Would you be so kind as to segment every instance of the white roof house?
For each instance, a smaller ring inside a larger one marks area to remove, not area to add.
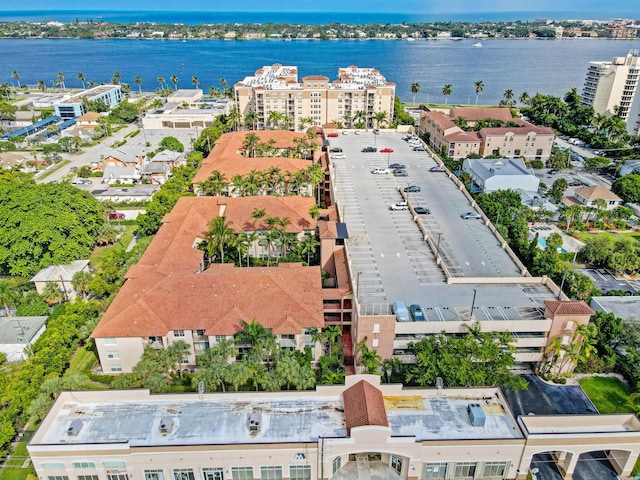
[[[42,294],[47,284],[52,282],[58,284],[62,290],[64,288],[70,300],[74,299],[76,293],[71,283],[73,277],[77,272],[89,269],[89,260],[77,260],[65,265],[52,265],[39,271],[31,280],[39,294]]]
[[[26,357],[24,352],[25,348],[32,344],[45,331],[47,316],[14,317],[0,317],[0,351],[6,355],[7,361],[14,362],[24,360]]]
[[[640,173],[640,160],[627,160],[621,165],[619,173],[621,177],[622,176],[634,173]]]
[[[540,181],[535,175],[532,170],[527,167],[522,159],[508,159],[466,159],[463,163],[463,170],[469,173],[473,181],[483,192],[487,193],[499,190],[504,190],[509,189],[514,190],[518,189],[530,192],[537,192]]]

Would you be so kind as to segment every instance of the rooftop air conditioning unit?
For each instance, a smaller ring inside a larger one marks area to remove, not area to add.
[[[160,424],[160,432],[165,434],[170,433],[173,427],[174,421],[173,417],[169,416],[164,416],[166,417],[162,417]]]
[[[81,429],[83,424],[82,420],[77,419],[71,421],[70,425],[67,430],[67,434],[70,436],[77,436],[79,433]]]
[[[253,432],[255,431],[256,432],[260,430],[261,420],[261,413],[257,412],[255,412],[250,414],[249,419],[249,430]]]
[[[480,404],[476,403],[472,403],[468,405],[467,409],[469,416],[470,421],[472,426],[484,427],[485,425],[486,417],[484,412]]]

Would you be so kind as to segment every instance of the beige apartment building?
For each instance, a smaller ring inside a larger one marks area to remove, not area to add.
[[[498,388],[450,389],[403,388],[401,384],[380,384],[380,376],[356,375],[346,377],[346,385],[320,386],[313,392],[250,392],[209,394],[151,395],[146,390],[62,392],[26,447],[40,480],[345,480],[371,478],[383,480],[474,479],[526,479],[541,462],[556,469],[559,477],[569,480],[582,461],[589,461],[589,453],[596,451],[605,456],[617,474],[629,475],[640,450],[640,421],[633,415],[516,415],[507,396]]]
[[[379,71],[373,68],[361,68],[354,66],[338,69],[338,79],[332,81],[327,77],[319,75],[304,76],[299,82],[297,67],[274,64],[257,70],[253,76],[249,76],[234,85],[235,99],[238,110],[244,117],[250,112],[257,113],[256,128],[261,129],[275,128],[271,112],[275,112],[281,115],[280,126],[300,130],[313,125],[319,126],[332,123],[340,123],[346,128],[352,128],[359,124],[368,129],[378,127],[377,114],[384,112],[388,120],[393,119],[395,91],[395,84],[386,80]]]
[[[636,94],[640,77],[640,50],[631,50],[625,57],[615,57],[610,61],[598,61],[590,62],[585,80],[581,102],[594,108],[595,113],[620,116],[626,122],[628,134],[637,134],[640,118],[639,112],[640,106],[640,97]]]

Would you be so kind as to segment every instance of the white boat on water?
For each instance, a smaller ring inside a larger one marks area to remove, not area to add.
[[[478,42],[472,45],[474,48],[478,48],[482,47],[482,43],[480,42]]]

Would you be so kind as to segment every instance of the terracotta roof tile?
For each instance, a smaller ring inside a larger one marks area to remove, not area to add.
[[[346,427],[347,427],[347,434],[350,435],[351,429],[355,427],[370,425],[388,426],[388,422],[384,405],[384,400],[381,391],[364,380],[363,380],[342,392],[343,397]]]
[[[469,122],[475,122],[482,119],[492,118],[505,122],[513,120],[510,108],[501,107],[493,108],[489,107],[479,108],[453,107],[450,111],[449,118],[454,119],[462,117]]]
[[[546,301],[544,302],[546,306],[549,310],[555,314],[568,315],[591,315],[595,313],[585,302],[580,300],[581,301]]]

